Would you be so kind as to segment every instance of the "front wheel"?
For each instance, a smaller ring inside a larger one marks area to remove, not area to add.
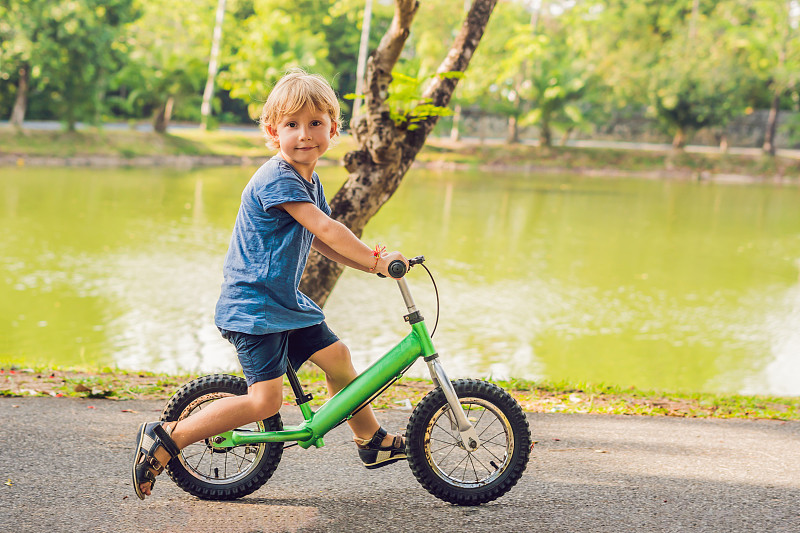
[[[457,505],[477,505],[495,500],[511,489],[524,473],[530,454],[531,440],[528,422],[519,404],[502,388],[484,381],[465,379],[452,382],[463,411],[478,434],[481,444],[477,450],[469,451],[463,446],[448,403],[441,388],[432,391],[417,405],[408,423],[406,439],[408,461],[413,473],[426,490],[438,498]]]
[[[223,448],[212,445],[209,439],[185,446],[178,456],[168,463],[167,471],[171,479],[182,489],[199,498],[209,500],[230,500],[242,497],[255,491],[269,479],[279,464],[283,450],[283,443],[262,443]],[[180,421],[199,412],[221,398],[247,394],[247,386],[245,380],[239,377],[222,374],[216,374],[198,378],[184,385],[169,401],[162,414],[161,421]],[[277,431],[283,429],[280,413],[238,429],[253,431]]]

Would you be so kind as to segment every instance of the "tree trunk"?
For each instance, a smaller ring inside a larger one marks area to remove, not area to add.
[[[480,111],[480,116],[478,120],[478,131],[479,143],[483,146],[486,142],[490,122],[489,118],[484,111]]]
[[[165,103],[162,107],[161,106],[155,117],[153,125],[154,131],[161,134],[165,133],[169,124],[174,103],[174,97],[170,95]]]
[[[201,105],[201,129],[205,131],[208,127],[209,118],[212,112],[211,105],[213,99],[215,78],[218,70],[218,60],[222,36],[222,29],[224,18],[226,4],[226,0],[218,0],[218,5],[216,15],[215,25],[212,36],[212,46],[209,59],[208,74]]]
[[[29,87],[29,68],[27,63],[23,63],[19,70],[20,79],[18,83],[16,97],[10,118],[10,124],[18,130],[22,129],[24,119],[27,109],[27,99]]]
[[[539,146],[542,148],[550,148],[552,145],[552,133],[549,122],[549,117],[547,117],[543,114],[540,124],[539,129]]]
[[[332,217],[347,226],[359,237],[368,221],[395,192],[438,119],[434,116],[417,124],[418,128],[410,131],[403,126],[396,126],[392,120],[386,103],[392,70],[402,51],[419,4],[416,0],[396,0],[393,20],[377,49],[371,54],[367,65],[364,114],[356,118],[351,126],[353,134],[360,146],[358,150],[347,153],[344,158],[345,166],[350,173],[349,178],[330,202]],[[475,0],[449,52],[436,72],[464,72],[482,37],[497,0]],[[300,289],[322,307],[344,268],[315,252],[309,258]],[[436,77],[422,95],[423,99],[430,98],[433,105],[446,107],[458,82],[457,78]]]
[[[561,138],[561,142],[560,143],[561,146],[566,146],[572,133],[574,129],[573,127],[568,127],[564,132]]]
[[[723,132],[720,136],[719,144],[720,152],[724,153],[728,153],[729,151],[729,144],[727,136],[727,134]]]
[[[517,117],[513,116],[508,116],[508,123],[506,143],[510,144],[515,144],[519,143],[519,129],[518,124]]]
[[[686,143],[686,133],[683,127],[679,127],[674,135],[672,145],[674,150],[679,151],[683,151],[685,147]]]
[[[774,156],[776,152],[775,139],[778,119],[780,100],[780,94],[776,91],[774,95],[767,122],[765,132],[765,139],[761,150],[767,155]]]

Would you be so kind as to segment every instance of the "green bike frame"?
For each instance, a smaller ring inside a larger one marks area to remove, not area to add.
[[[241,445],[275,442],[297,442],[303,449],[312,446],[320,447],[324,445],[322,437],[375,397],[398,378],[420,357],[424,357],[435,385],[442,387],[451,407],[453,428],[458,430],[466,447],[471,450],[477,449],[480,442],[474,429],[464,414],[452,385],[438,361],[438,357],[424,320],[416,308],[405,280],[401,278],[397,282],[409,312],[405,318],[411,325],[411,333],[324,404],[315,413],[298,395],[298,402],[305,421],[298,426],[288,426],[279,431],[255,431],[233,430],[208,439],[213,447],[228,448]]]

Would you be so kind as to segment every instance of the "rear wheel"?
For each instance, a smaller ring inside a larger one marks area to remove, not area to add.
[[[283,450],[283,443],[267,443],[244,445],[227,448],[214,447],[207,439],[185,447],[176,458],[172,459],[167,466],[169,476],[180,488],[201,499],[216,500],[231,500],[250,494],[259,488],[272,476],[280,461]],[[220,398],[248,393],[245,380],[239,377],[222,374],[199,377],[184,385],[169,401],[162,414],[161,421],[180,421],[202,410]],[[283,428],[280,413],[269,418],[237,429],[252,431],[277,431]]]
[[[461,443],[459,432],[451,420],[452,412],[440,387],[432,391],[416,407],[409,421],[406,435],[408,461],[413,473],[426,490],[441,500],[460,505],[477,505],[491,501],[503,495],[515,485],[525,470],[530,454],[531,440],[528,422],[518,403],[500,387],[487,382],[476,380],[456,380],[453,384],[463,411],[475,429],[481,442],[477,450],[469,451]]]

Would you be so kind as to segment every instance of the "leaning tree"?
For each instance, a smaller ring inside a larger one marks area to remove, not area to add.
[[[330,201],[332,217],[344,224],[360,237],[366,224],[394,193],[438,120],[438,115],[434,114],[415,121],[397,121],[387,102],[393,69],[409,36],[411,24],[419,6],[418,0],[395,0],[394,16],[391,24],[376,50],[371,53],[367,62],[363,114],[353,119],[350,129],[360,148],[344,155],[344,164],[349,173],[348,179]],[[447,107],[461,74],[465,71],[483,35],[497,0],[474,0],[450,50],[437,70],[438,74],[424,91],[420,100],[425,106]],[[320,305],[324,304],[343,270],[342,266],[314,252],[309,258],[301,284],[301,290]]]

